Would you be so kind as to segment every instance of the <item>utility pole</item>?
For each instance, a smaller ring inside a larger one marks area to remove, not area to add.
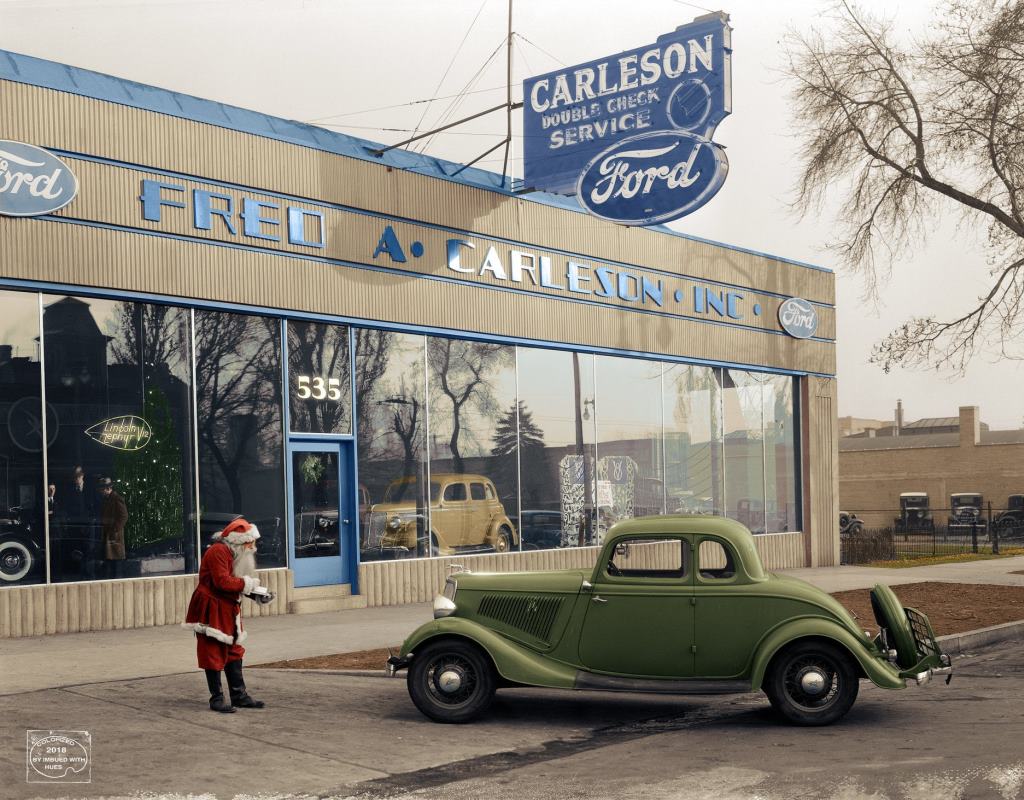
[[[508,0],[507,50],[507,98],[506,102],[507,114],[507,129],[502,174],[503,184],[508,170],[509,158],[509,152],[512,141],[512,36],[513,0]],[[511,188],[512,181],[510,176],[509,181],[509,188]]]

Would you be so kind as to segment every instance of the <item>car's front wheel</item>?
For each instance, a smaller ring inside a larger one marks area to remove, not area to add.
[[[763,688],[775,710],[792,723],[804,726],[826,725],[837,721],[849,711],[857,697],[859,686],[859,674],[848,654],[840,648],[825,642],[808,642],[791,645],[773,659]]]
[[[10,539],[0,542],[0,580],[11,583],[19,581],[26,577],[33,570],[34,560],[32,550],[23,542],[17,539]]]
[[[496,685],[494,669],[489,657],[476,645],[467,641],[445,640],[429,644],[415,654],[407,676],[408,689],[413,702],[422,713],[434,721],[444,723],[465,723],[482,714],[490,705],[494,697]]]

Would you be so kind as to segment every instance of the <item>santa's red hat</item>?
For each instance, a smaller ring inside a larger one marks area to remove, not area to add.
[[[243,518],[238,518],[227,525],[221,532],[214,534],[213,539],[216,541],[221,541],[230,544],[242,544],[255,541],[260,538],[260,534],[256,526]]]

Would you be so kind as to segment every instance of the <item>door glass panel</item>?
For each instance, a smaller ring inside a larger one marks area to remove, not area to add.
[[[292,466],[295,519],[294,558],[334,556],[340,555],[339,536],[339,511],[340,505],[338,452],[334,451],[298,452],[292,454]]]
[[[288,321],[289,400],[291,431],[306,433],[349,434],[351,430],[351,393],[348,327],[306,322]]]

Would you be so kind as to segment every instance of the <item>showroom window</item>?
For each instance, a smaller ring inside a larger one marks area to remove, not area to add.
[[[50,522],[50,569],[53,582],[175,574],[196,571],[195,493],[190,312],[177,307],[132,302],[44,295],[42,317],[46,400],[58,421],[47,447],[48,483],[54,499]]]
[[[0,392],[2,410],[0,432],[0,581],[0,587],[46,582],[45,518],[57,514],[66,519],[64,487],[45,486],[43,476],[44,427],[42,409],[39,346],[39,298],[37,294],[0,291]],[[45,426],[47,441],[52,442],[59,432],[59,422],[52,406],[48,405]],[[90,484],[85,491],[96,491]]]
[[[351,367],[349,351],[349,329],[344,326],[290,320],[287,324],[290,430],[294,432],[320,434],[351,434]]]
[[[195,311],[195,336],[201,541],[206,548],[212,535],[241,513],[258,527],[262,536],[257,543],[257,559],[259,568],[284,567],[286,562],[282,377],[280,321],[270,318],[214,311]]]

